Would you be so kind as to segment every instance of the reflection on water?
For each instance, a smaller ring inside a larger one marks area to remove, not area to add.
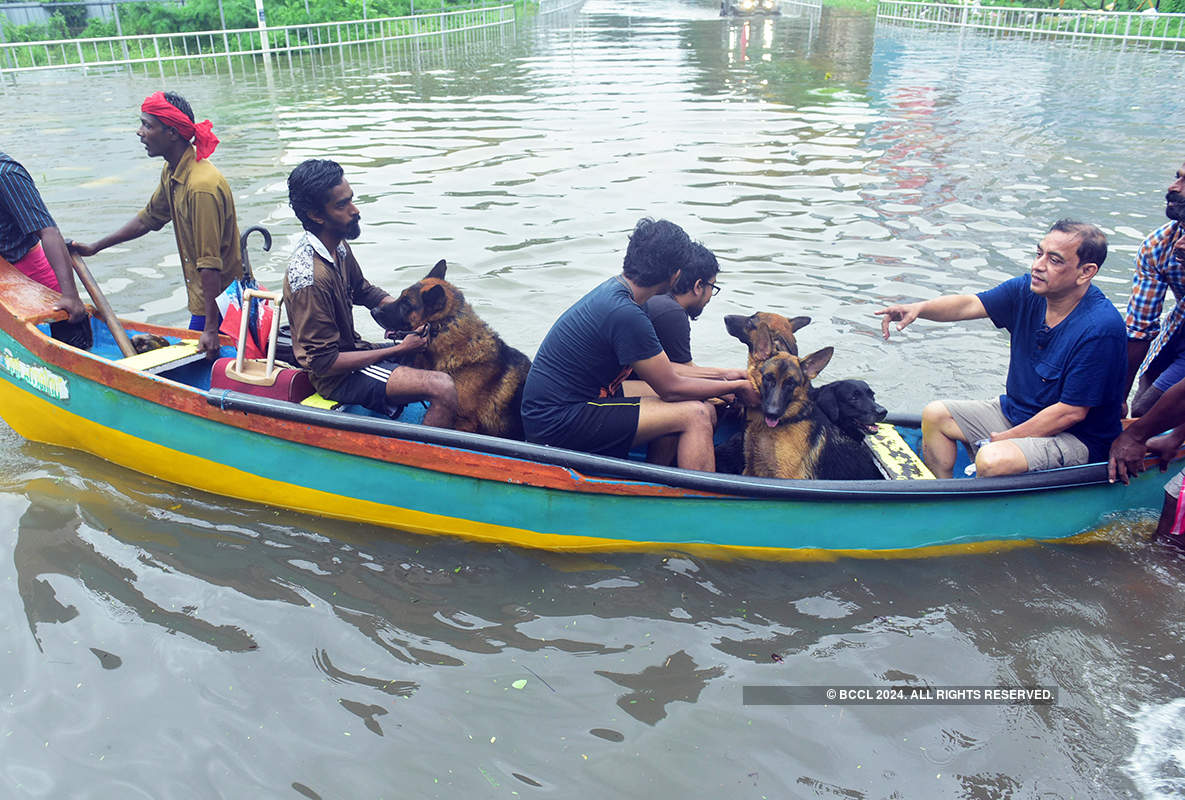
[[[797,564],[704,561],[677,555],[566,556],[376,531],[221,500],[135,476],[79,455],[25,443],[4,427],[0,432],[0,519],[7,520],[0,598],[8,634],[4,795],[54,797],[170,796],[453,797],[460,795],[658,796],[890,797],[1172,796],[1183,764],[1171,745],[1180,735],[1182,560],[1174,548],[1144,543],[1149,521],[1116,524],[1098,545],[1035,548],[967,558]],[[837,347],[830,377],[865,376],[891,408],[915,408],[936,394],[992,395],[1002,382],[1007,342],[987,325],[928,326],[883,345],[869,312],[883,301],[981,289],[1022,269],[1041,228],[1064,214],[1102,222],[1114,244],[1100,285],[1122,303],[1136,243],[1162,219],[1164,183],[1182,158],[1169,121],[1180,116],[1180,57],[875,28],[869,18],[831,13],[745,21],[718,19],[715,3],[593,0],[576,19],[439,49],[402,45],[278,59],[270,72],[245,62],[169,78],[224,140],[214,158],[231,182],[243,224],[263,222],[278,236],[271,255],[251,254],[261,283],[276,287],[297,229],[285,199],[285,174],[304,157],[335,157],[345,164],[364,216],[359,259],[374,282],[394,290],[417,279],[441,256],[475,308],[513,345],[531,353],[554,318],[574,297],[618,267],[626,233],[643,213],[674,218],[721,255],[725,289],[693,329],[697,361],[723,363],[743,357],[720,323],[722,314],[767,309],[813,316],[804,345]],[[117,73],[92,76],[28,75],[0,90],[5,150],[28,164],[66,234],[87,240],[119,227],[147,198],[159,171],[134,138],[137,105],[161,77]],[[880,684],[904,681],[932,684],[1057,684],[1055,707],[742,707],[744,684]],[[89,261],[121,314],[174,323],[186,317],[172,237],[157,233]]]

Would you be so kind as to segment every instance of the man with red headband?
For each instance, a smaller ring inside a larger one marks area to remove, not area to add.
[[[187,288],[189,310],[191,314],[190,329],[203,331],[199,340],[199,349],[212,359],[219,354],[218,330],[221,318],[216,299],[242,272],[239,237],[233,195],[223,175],[207,160],[219,142],[208,120],[195,124],[193,111],[183,97],[171,92],[155,92],[142,103],[138,135],[149,156],[165,158],[159,185],[145,208],[120,229],[90,245],[72,242],[71,249],[86,257],[114,245],[140,237],[172,221]]]

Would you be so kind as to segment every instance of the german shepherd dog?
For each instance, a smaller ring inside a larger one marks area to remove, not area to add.
[[[739,315],[726,315],[724,321],[729,334],[749,345],[750,356],[752,360],[754,334],[760,327],[769,331],[775,348],[792,355],[799,355],[794,333],[811,322],[811,317],[801,316],[790,319],[777,314],[765,312],[757,312],[747,317]]]
[[[804,326],[806,318],[788,319],[764,312],[761,316],[725,318],[728,331],[749,346],[749,377],[761,395],[761,407],[748,409],[743,439],[744,475],[793,479],[852,479],[881,476],[867,474],[856,455],[856,448],[845,442],[843,434],[813,399],[810,381],[817,377],[833,356],[833,348],[827,347],[801,358],[789,350],[797,345],[785,337]]]
[[[790,319],[774,313],[758,312],[748,316],[736,315],[725,315],[724,322],[729,333],[749,346],[749,361],[751,370],[754,363],[754,340],[766,341],[764,336],[754,336],[760,330],[767,332],[775,350],[797,356],[798,352],[795,332],[810,323],[810,317],[801,316]],[[744,432],[740,431],[715,447],[716,468],[719,473],[740,474],[744,471]]]
[[[531,362],[525,354],[507,345],[489,325],[479,318],[456,287],[445,280],[446,262],[441,259],[424,278],[403,291],[395,301],[372,309],[372,315],[387,332],[412,331],[425,324],[429,325],[429,344],[417,354],[411,366],[445,372],[453,378],[458,392],[458,413],[455,424],[457,430],[522,440],[524,436],[520,410],[523,387]]]

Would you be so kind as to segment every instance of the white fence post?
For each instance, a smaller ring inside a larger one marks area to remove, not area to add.
[[[265,59],[270,59],[270,44],[267,29],[266,16],[263,4],[263,0],[255,0],[255,4],[257,12],[259,32],[262,52]]]

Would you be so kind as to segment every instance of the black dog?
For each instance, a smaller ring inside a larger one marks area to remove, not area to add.
[[[847,479],[878,479],[883,477],[864,441],[865,435],[875,432],[877,423],[884,420],[887,410],[876,402],[873,391],[865,381],[850,379],[837,381],[811,389],[810,394],[817,407],[830,421],[834,430],[841,434],[833,438],[834,451],[828,459],[833,465],[826,471],[829,476],[835,476],[838,471]]]

